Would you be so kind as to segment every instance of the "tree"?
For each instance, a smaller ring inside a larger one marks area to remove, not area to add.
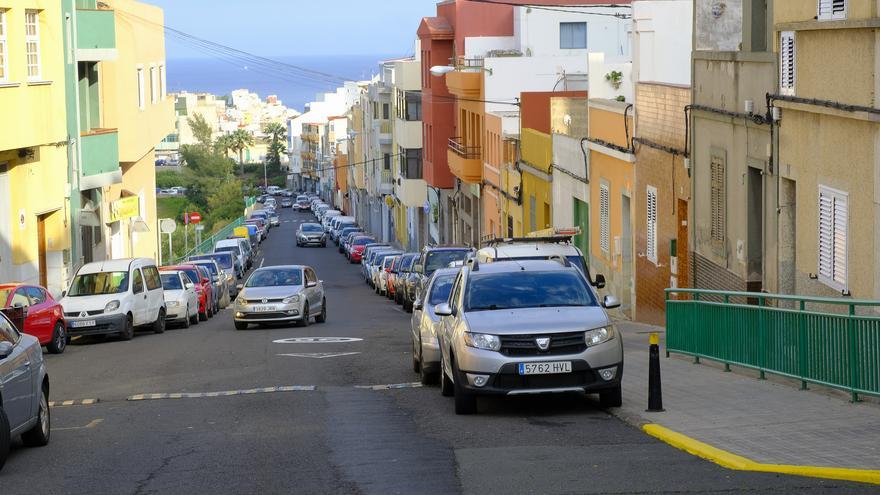
[[[223,155],[223,156],[227,156],[229,151],[233,148],[233,142],[232,138],[230,134],[224,134],[219,137],[216,141],[214,145],[216,152]]]
[[[202,115],[197,113],[187,119],[187,121],[192,131],[194,137],[199,144],[207,148],[211,148],[212,144],[213,130]]]
[[[212,219],[216,222],[224,223],[235,219],[242,215],[245,207],[242,191],[242,186],[240,181],[236,180],[227,180],[219,184],[219,185],[213,193],[208,198],[207,203],[208,211],[211,211]]]
[[[244,150],[253,145],[255,141],[251,133],[243,129],[238,129],[230,135],[231,144],[230,149],[237,152],[239,155],[239,162],[242,167],[243,172],[244,160],[244,156],[243,154]]]
[[[264,126],[263,131],[267,136],[267,141],[269,145],[267,156],[267,162],[274,167],[280,168],[281,159],[281,155],[287,151],[283,141],[286,140],[286,129],[284,125],[276,122],[271,122]]]

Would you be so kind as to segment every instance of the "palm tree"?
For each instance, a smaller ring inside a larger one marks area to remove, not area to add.
[[[282,124],[275,122],[271,122],[264,126],[263,131],[266,135],[266,141],[270,144],[267,160],[275,166],[280,166],[280,154],[286,151],[283,141],[286,137],[286,128]]]
[[[242,168],[242,174],[244,171],[244,163],[243,154],[244,150],[253,145],[254,145],[254,138],[252,134],[244,129],[236,129],[230,136],[231,145],[230,149],[239,153],[239,161]]]
[[[227,134],[224,134],[217,139],[215,143],[215,148],[218,152],[222,153],[225,158],[228,153],[232,148],[233,141],[232,143],[231,135]]]

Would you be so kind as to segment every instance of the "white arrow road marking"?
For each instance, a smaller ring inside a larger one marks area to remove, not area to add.
[[[277,356],[299,357],[308,358],[320,359],[336,357],[340,357],[360,354],[360,352],[340,352],[336,353],[330,352],[324,353],[294,353],[278,354]]]
[[[337,343],[345,343],[362,341],[364,339],[351,337],[296,337],[294,338],[289,338],[274,340],[273,343],[280,344],[304,344]]]

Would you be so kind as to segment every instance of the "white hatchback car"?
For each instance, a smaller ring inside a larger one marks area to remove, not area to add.
[[[162,283],[167,311],[166,318],[166,323],[172,324],[177,323],[182,324],[184,328],[189,328],[191,324],[199,324],[199,300],[193,282],[185,272],[179,271],[162,271],[160,275]]]

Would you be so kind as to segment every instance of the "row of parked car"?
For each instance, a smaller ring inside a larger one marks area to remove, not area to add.
[[[623,344],[607,311],[621,304],[613,295],[599,297],[598,290],[606,286],[603,275],[592,276],[582,252],[571,241],[580,232],[577,228],[552,230],[533,237],[494,239],[479,249],[456,245],[427,245],[418,252],[405,252],[363,231],[351,217],[340,216],[323,221],[328,236],[351,263],[359,263],[364,282],[378,295],[389,298],[411,314],[412,367],[424,385],[439,384],[441,395],[454,397],[455,412],[461,415],[477,412],[477,396],[575,392],[597,394],[602,407],[619,407],[622,402]]]

